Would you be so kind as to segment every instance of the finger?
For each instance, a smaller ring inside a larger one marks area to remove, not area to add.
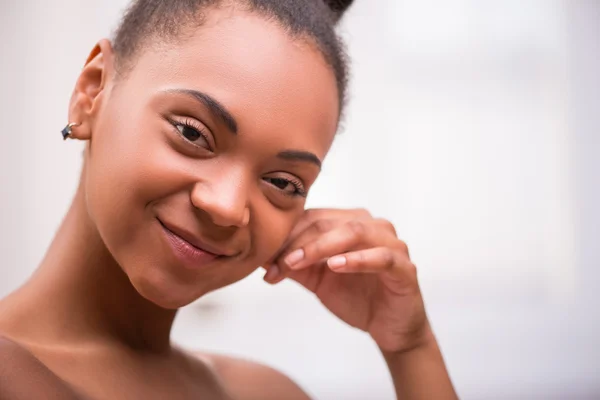
[[[304,230],[296,234],[294,238],[288,239],[284,245],[269,261],[264,267],[266,272],[263,278],[267,283],[276,284],[284,280],[291,271],[287,265],[282,261],[286,254],[290,253],[290,249],[295,249],[300,248],[306,244],[339,226],[343,225],[345,221],[338,219],[318,219],[309,225],[304,225]]]
[[[308,265],[299,269],[293,270],[288,267],[286,263],[282,261],[285,256],[284,256],[264,266],[266,272],[264,279],[267,283],[275,284],[280,282],[289,276],[294,279],[305,285],[304,282],[300,282],[304,278],[298,274],[302,272]],[[410,259],[407,246],[403,241],[386,239],[385,241],[389,249],[399,252],[402,257],[410,262]],[[337,265],[342,266],[345,261],[340,259],[334,255],[332,258],[325,257],[311,265],[327,266],[331,267]],[[303,246],[304,246],[310,242],[308,240]],[[339,250],[338,254],[345,252]],[[299,279],[295,279],[297,274]],[[361,253],[357,253],[359,257]],[[335,260],[328,261],[333,258]]]
[[[301,246],[290,246],[290,250],[283,255],[278,261],[279,265],[283,260],[283,265],[293,270],[298,270],[307,267],[316,262],[345,252],[379,246],[392,246],[397,240],[389,231],[380,229],[372,220],[370,223],[359,221],[351,221],[322,235],[312,237],[310,241]]]
[[[324,218],[313,221],[310,225],[302,224],[303,230],[299,232],[296,227],[293,232],[279,250],[273,255],[269,261],[271,262],[280,258],[285,253],[289,253],[286,249],[299,248],[312,239],[312,237],[321,235],[347,223],[357,219],[343,218]],[[393,224],[387,220],[383,219],[372,219],[369,222],[391,232],[393,236],[396,236],[396,231]],[[406,252],[408,255],[408,250],[403,241],[400,245]]]
[[[382,218],[378,218],[374,220],[381,228],[390,231],[393,235],[397,237],[397,232],[393,223],[392,223],[388,220]]]
[[[293,228],[289,235],[290,241],[295,239],[303,232],[316,222],[316,221],[325,219],[327,220],[336,219],[340,218],[341,210],[327,209],[306,209],[300,219]]]
[[[263,267],[267,270],[263,278],[265,281],[271,284],[275,284],[278,283],[286,277],[281,274],[281,273],[278,265],[274,263],[271,263]]]
[[[291,239],[296,237],[307,228],[314,223],[319,220],[325,219],[330,220],[339,220],[342,222],[346,222],[355,219],[370,219],[371,217],[370,213],[364,209],[328,209],[325,208],[321,209],[309,209],[305,210],[303,215],[289,235]]]
[[[289,249],[299,248],[314,238],[319,236],[333,229],[338,226],[343,224],[343,221],[337,220],[322,219],[314,222],[310,225],[306,226],[304,230],[293,237],[289,237],[276,253],[266,262],[269,264],[277,263],[281,259],[283,254],[290,253]],[[282,263],[281,267],[286,267]]]
[[[324,260],[311,266],[311,268],[295,271],[286,270],[286,273],[281,273],[281,268],[276,264],[271,264],[267,269],[267,271],[263,278],[266,282],[274,285],[288,278],[292,279],[299,283],[314,293],[319,283],[322,279],[322,276],[326,269],[328,269],[327,260]]]
[[[354,220],[359,220],[370,221],[379,225],[384,229],[389,229],[395,236],[396,232],[392,224],[388,221],[381,219],[373,219],[370,213],[364,209],[308,209],[289,235],[288,238],[278,251],[270,258],[265,278],[266,282],[277,282],[285,278],[276,279],[279,273],[285,274],[290,272],[286,264],[281,262],[277,263],[277,260],[283,259],[282,255],[290,252],[289,249],[300,248],[306,243],[311,240],[311,236],[319,235],[331,230],[335,227]],[[280,264],[277,268],[272,264]]]
[[[354,220],[372,220],[371,214],[365,209],[309,209],[304,211],[303,215],[293,228],[285,242],[272,258],[272,261],[276,259],[299,237],[310,231],[306,230],[314,230],[318,233],[322,233],[342,224]]]
[[[333,271],[337,273],[388,273],[389,276],[397,278],[407,278],[412,276],[412,271],[416,269],[414,265],[406,255],[396,249],[387,247],[377,247],[368,249],[350,252],[332,257],[327,260],[327,266]]]

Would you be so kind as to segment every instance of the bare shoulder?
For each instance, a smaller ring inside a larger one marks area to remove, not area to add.
[[[12,340],[0,335],[0,399],[30,399],[34,398],[74,400],[79,399],[71,389],[59,378],[54,374],[26,349]]]
[[[226,387],[235,400],[310,400],[309,396],[292,380],[282,373],[268,366],[255,362],[238,358],[220,355],[201,353],[195,353],[195,355],[209,364]]]

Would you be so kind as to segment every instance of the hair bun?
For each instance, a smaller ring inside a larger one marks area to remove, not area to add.
[[[353,2],[353,0],[323,0],[324,2],[334,14],[336,18],[338,21]]]

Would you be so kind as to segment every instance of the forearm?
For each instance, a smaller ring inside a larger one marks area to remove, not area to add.
[[[428,329],[428,336],[422,345],[407,351],[395,353],[382,352],[392,376],[398,400],[454,400],[458,399],[445,366],[442,355],[436,340],[432,332]]]

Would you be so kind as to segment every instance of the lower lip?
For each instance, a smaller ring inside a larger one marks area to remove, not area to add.
[[[169,230],[161,224],[161,226],[176,257],[187,267],[191,269],[198,269],[208,264],[218,258],[218,255],[200,250]]]

